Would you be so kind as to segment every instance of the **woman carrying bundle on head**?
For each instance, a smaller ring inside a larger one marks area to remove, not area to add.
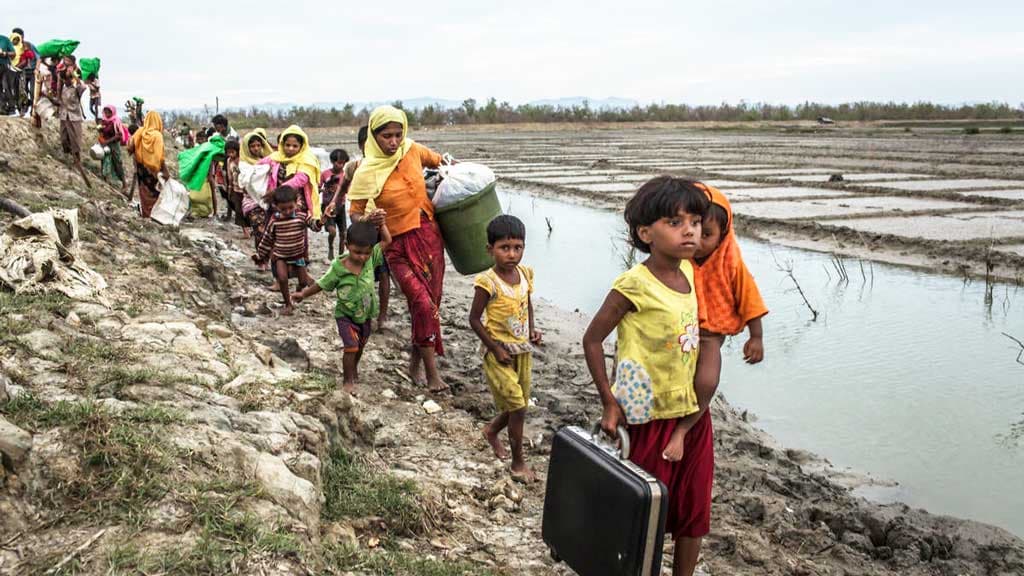
[[[167,181],[170,177],[165,163],[162,120],[156,111],[149,111],[146,116],[142,126],[133,135],[127,146],[127,153],[134,156],[136,180],[138,184],[141,215],[145,218],[149,218],[153,207],[158,199],[158,173]]]
[[[407,138],[408,121],[405,112],[391,106],[383,106],[373,110],[368,122],[369,137],[366,142],[364,158],[355,173],[348,191],[352,221],[368,221],[377,225],[385,223],[395,239],[384,254],[393,275],[406,297],[412,318],[412,345],[409,374],[418,383],[427,384],[430,391],[438,393],[447,389],[438,372],[436,356],[443,355],[439,310],[445,266],[444,243],[434,217],[434,207],[427,195],[423,172],[424,167],[437,168],[442,162],[441,155]]]

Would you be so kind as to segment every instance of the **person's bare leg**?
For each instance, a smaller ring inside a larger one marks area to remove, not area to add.
[[[449,389],[448,385],[441,379],[437,365],[435,349],[432,347],[420,347],[419,354],[421,358],[427,381],[428,391],[434,393],[444,392]]]
[[[291,296],[289,289],[289,280],[288,278],[289,266],[285,260],[277,260],[274,264],[274,274],[278,288],[282,295],[284,302],[284,308],[281,315],[291,315],[293,311]]]
[[[526,411],[526,407],[509,414],[508,434],[512,453],[512,459],[511,470],[513,478],[528,483],[532,483],[536,478],[534,472],[526,465],[523,449],[523,441]]]
[[[336,226],[326,226],[328,234],[328,261],[332,261],[334,258],[334,241],[336,237]],[[339,244],[339,256],[342,252],[341,246]]]
[[[83,178],[85,185],[87,189],[91,189],[92,187],[91,183],[81,162],[80,158],[75,157],[73,161],[75,166]]]
[[[499,436],[500,432],[508,426],[509,422],[509,412],[502,412],[486,425],[483,430],[483,436],[493,450],[496,457],[503,460],[508,456],[507,452],[502,444]]]
[[[408,370],[408,374],[413,383],[419,386],[426,386],[426,378],[424,374],[420,349],[418,346],[412,345],[410,352],[410,360]]]
[[[677,538],[675,544],[675,551],[673,567],[673,576],[692,576],[695,570],[699,558],[702,542],[702,538]]]
[[[379,313],[377,321],[378,325],[378,329],[382,329],[386,327],[388,316],[389,299],[391,290],[391,285],[390,272],[382,274],[378,285],[379,309]]]
[[[351,395],[355,396],[355,384],[357,380],[357,370],[358,358],[361,353],[345,351],[343,355],[343,390]]]

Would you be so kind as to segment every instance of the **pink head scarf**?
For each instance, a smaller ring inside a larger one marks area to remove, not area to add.
[[[121,145],[127,144],[130,138],[129,132],[123,124],[118,116],[116,107],[113,105],[107,105],[102,108],[103,113],[102,122],[106,125],[111,125],[114,127],[115,133],[120,135]],[[110,118],[107,118],[107,111],[110,115]]]

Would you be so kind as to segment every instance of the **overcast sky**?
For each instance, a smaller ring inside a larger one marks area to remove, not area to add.
[[[696,104],[745,101],[793,104],[807,100],[834,103],[859,100],[930,101],[952,103],[998,100],[1017,105],[1024,101],[1024,0],[844,0],[581,1],[533,0],[493,3],[478,0],[365,2],[293,0],[277,1],[3,0],[0,30],[23,27],[29,42],[68,37],[83,41],[75,55],[102,58],[101,78],[105,100],[119,103],[136,93],[157,108],[210,106],[219,95],[222,108],[268,102],[387,101],[425,96],[454,99],[495,97],[516,104],[538,99],[574,96],[609,97]]]

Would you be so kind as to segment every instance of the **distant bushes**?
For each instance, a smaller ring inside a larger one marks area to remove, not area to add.
[[[421,126],[518,123],[639,122],[735,122],[815,120],[823,116],[838,121],[920,121],[1024,119],[1024,104],[1015,108],[1006,103],[994,102],[969,105],[946,105],[927,102],[906,103],[888,102],[857,102],[832,105],[807,102],[795,106],[740,102],[736,104],[724,103],[717,105],[657,104],[616,109],[594,109],[586,103],[569,107],[525,104],[516,106],[492,98],[482,104],[467,98],[459,108],[448,109],[432,106],[407,111],[411,124]],[[272,112],[257,108],[227,112],[234,126],[240,128],[263,127],[282,127],[292,124],[308,127],[358,126],[368,121],[369,109],[357,110],[350,104],[343,107],[330,109],[302,106]],[[187,120],[191,125],[206,124],[211,114],[171,113],[168,117],[174,125]],[[395,106],[402,107],[402,102],[395,102]]]

